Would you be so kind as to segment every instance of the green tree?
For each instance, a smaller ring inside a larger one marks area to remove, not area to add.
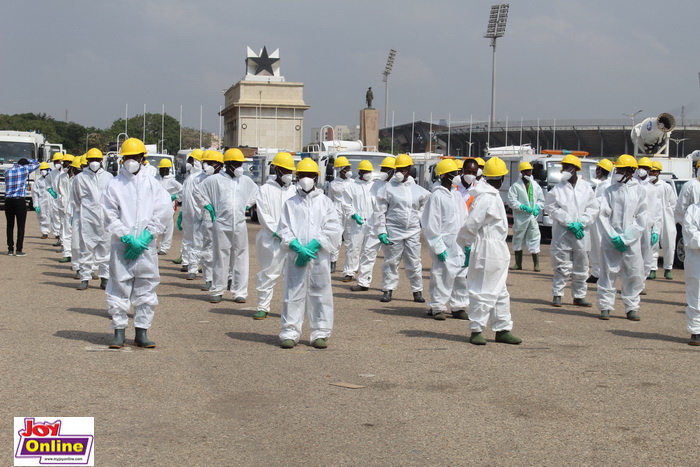
[[[396,155],[400,154],[402,149],[401,144],[397,139],[394,139],[393,144],[393,153],[392,150],[392,141],[390,137],[386,137],[381,139],[380,140],[378,146],[378,151],[382,152],[389,153]]]

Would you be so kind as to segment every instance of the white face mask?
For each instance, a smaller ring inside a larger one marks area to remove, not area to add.
[[[233,173],[235,177],[239,177],[243,176],[244,172],[244,169],[241,167],[235,168]]]
[[[280,178],[283,183],[285,186],[289,186],[292,182],[293,178],[293,175],[291,174],[285,174],[280,177]]]
[[[56,170],[61,170],[63,166],[62,165],[61,163],[57,163],[53,165]]]
[[[362,179],[365,181],[370,181],[372,178],[372,173],[370,172],[368,172],[363,174]]]
[[[133,174],[139,171],[141,164],[140,165],[138,161],[131,159],[127,159],[129,160],[124,161],[123,165],[125,169],[129,172]]]
[[[41,176],[45,176],[49,173],[48,170],[41,170],[40,172]]]
[[[462,177],[465,183],[469,184],[469,185],[473,184],[476,180],[476,175],[466,174],[462,176]]]
[[[647,176],[648,174],[647,170],[642,168],[639,168],[637,171],[637,175],[641,178],[643,178]]]
[[[618,183],[621,183],[623,178],[624,178],[624,174],[619,173],[615,173],[613,176],[613,180]]]
[[[569,181],[573,175],[571,172],[567,171],[563,171],[561,174],[561,181]]]
[[[170,173],[169,173],[164,176],[161,177],[164,179],[169,179],[174,177],[174,175]]]
[[[345,174],[345,178],[348,179],[352,178],[353,174],[354,173],[350,170],[348,170]]]
[[[651,182],[655,182],[658,178],[659,177],[655,175],[651,175],[648,177]]]
[[[315,184],[314,179],[307,177],[305,177],[298,180],[298,185],[303,191],[308,193],[309,192],[314,188]]]
[[[397,182],[402,183],[404,180],[404,174],[401,172],[396,172],[394,176],[394,178]]]
[[[193,167],[199,171],[203,170],[203,165],[202,161],[196,160],[194,160]]]
[[[206,163],[203,163],[203,171],[208,175],[213,175],[215,172],[215,168],[212,166]]]
[[[523,176],[524,180],[531,181],[532,181],[532,176],[530,175],[525,175]]]
[[[483,175],[483,171],[480,167],[477,171],[477,173],[476,177],[481,177]]]
[[[388,178],[388,173],[384,172],[380,172],[378,176],[378,180],[382,181],[386,181]]]
[[[89,163],[89,167],[93,172],[97,172],[101,167],[101,163],[97,161],[93,161]]]
[[[188,163],[186,163],[186,171],[189,172],[192,170],[193,166],[192,164]]]

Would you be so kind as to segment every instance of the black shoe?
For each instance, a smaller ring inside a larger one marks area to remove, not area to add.
[[[108,279],[106,278],[100,278],[100,285],[99,287],[104,290],[105,290],[108,282]]]
[[[16,251],[15,256],[22,257],[22,256],[26,256],[28,254],[22,251]]]
[[[62,243],[60,239],[56,239],[58,240],[53,244],[52,245],[52,246],[57,247],[63,246],[62,245]]]
[[[112,342],[110,342],[109,347],[111,349],[119,349],[124,347],[125,339],[125,329],[114,329],[114,338]]]
[[[425,300],[422,295],[422,292],[414,292],[413,295],[413,300],[414,302],[423,303],[425,302]]]
[[[48,235],[46,234],[42,234],[44,235],[41,235],[40,239],[48,239]]]
[[[380,302],[385,302],[383,303],[390,302],[392,299],[392,291],[388,290],[390,291],[383,291],[383,296],[380,300]]]
[[[351,282],[353,280],[353,276],[349,275],[345,275],[343,279],[342,278],[342,282]]]
[[[556,307],[560,307],[562,306],[561,301],[561,297],[559,296],[555,296],[553,297],[552,306]]]
[[[188,272],[188,265],[182,265],[180,271],[181,272]]]
[[[166,255],[167,253],[163,251],[158,251],[157,255]]]
[[[598,282],[598,278],[592,275],[591,275],[587,278],[586,283],[596,283]]]
[[[15,254],[14,249],[8,249],[7,255],[12,256],[16,255]]]
[[[154,342],[149,340],[147,336],[147,329],[143,328],[135,328],[136,335],[135,336],[135,344],[140,347],[149,348],[154,348],[157,344]]]
[[[336,271],[336,262],[331,262],[330,265],[330,271],[331,273],[335,273]]]
[[[700,346],[700,334],[693,334],[692,333],[691,338],[688,343],[688,345],[695,346]]]
[[[354,292],[363,291],[368,291],[369,289],[369,287],[362,286],[358,285],[354,285],[350,287],[350,290]]]

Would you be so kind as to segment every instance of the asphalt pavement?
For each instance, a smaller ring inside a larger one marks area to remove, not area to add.
[[[486,331],[487,345],[479,347],[468,344],[468,321],[428,319],[425,304],[414,303],[403,271],[393,302],[380,304],[381,254],[370,292],[351,292],[342,280],[342,268],[333,276],[335,325],[327,350],[311,348],[306,327],[299,345],[290,351],[278,347],[282,285],[279,281],[267,320],[252,320],[256,302],[254,241],[259,225],[250,223],[251,265],[248,302],[236,305],[228,293],[220,304],[211,305],[199,279],[189,282],[172,261],[179,253],[181,234],[176,231],[173,251],[160,259],[159,303],[149,337],[158,343],[154,350],[133,346],[133,327],[127,330],[127,348],[107,350],[112,335],[103,292],[94,280],[87,291],[78,291],[70,267],[57,262],[60,256],[52,238],[41,241],[35,214],[29,212],[24,257],[0,256],[2,289],[0,333],[0,392],[2,465],[13,465],[12,417],[45,416],[90,416],[95,420],[95,466],[360,465],[699,465],[698,412],[694,402],[700,377],[700,349],[686,345],[683,271],[674,270],[674,280],[647,281],[648,295],[642,297],[641,322],[626,321],[619,297],[611,321],[599,321],[597,308],[574,307],[568,289],[563,308],[551,308],[551,271],[548,246],[543,244],[542,273],[533,273],[529,256],[524,257],[525,271],[511,272],[508,281],[515,334],[525,341],[518,346],[495,343],[493,331]],[[424,246],[423,265],[424,293],[427,297],[430,260]],[[595,284],[589,288],[588,299],[595,302]],[[5,232],[5,217],[0,215],[0,231]]]

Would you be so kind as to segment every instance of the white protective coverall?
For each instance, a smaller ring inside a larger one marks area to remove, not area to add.
[[[693,178],[684,184],[679,193],[674,212],[676,223],[682,224],[684,219],[687,208],[691,205],[700,203],[700,180],[697,178]]]
[[[343,193],[344,199],[342,203],[343,213],[343,218],[346,225],[345,232],[346,256],[343,272],[344,276],[350,276],[354,277],[358,271],[361,255],[364,251],[366,243],[370,235],[371,228],[370,224],[370,220],[374,212],[374,204],[371,191],[375,181],[358,180],[353,183],[349,184],[347,190]],[[351,217],[357,213],[363,220],[364,224],[360,225]]]
[[[153,165],[149,163],[146,163],[143,170],[150,176],[155,177],[159,174],[158,169]]]
[[[464,261],[464,252],[457,242],[457,235],[467,219],[467,207],[459,191],[453,187],[448,190],[437,181],[432,187],[432,191],[425,205],[422,216],[422,225],[423,233],[428,245],[432,263],[429,285],[430,298],[428,305],[433,315],[447,311],[447,305],[454,312],[468,309],[469,301],[469,295],[467,287],[467,276],[468,268],[463,267]],[[447,251],[447,257],[444,262],[439,259],[437,255]]]
[[[640,241],[647,224],[646,191],[635,178],[626,183],[612,182],[600,199],[600,224],[602,239],[601,243],[602,261],[601,274],[597,283],[597,300],[599,309],[613,311],[616,291],[615,281],[619,275],[621,286],[621,298],[627,312],[639,309],[640,295],[644,284],[644,278],[641,274],[642,268],[642,255]],[[624,253],[616,250],[611,239],[619,235],[628,248]]]
[[[687,329],[692,334],[700,334],[700,204],[693,204],[687,208],[683,222],[683,238],[685,249],[685,274],[686,294],[687,308],[686,306]]]
[[[531,209],[537,207],[542,210],[544,206],[544,197],[543,192],[540,186],[532,180],[528,183],[532,190],[531,196],[521,177],[509,188],[508,197],[508,202],[513,212],[514,219],[512,245],[513,251],[521,251],[526,247],[529,253],[534,254],[540,254],[540,247],[541,235],[537,219],[532,213],[519,209],[522,204],[528,205]]]
[[[159,174],[156,178],[171,196],[176,195],[180,196],[183,186],[176,180],[174,175],[170,174],[163,177]],[[171,247],[174,229],[174,222],[170,222],[166,228],[165,232],[163,233],[162,240],[159,246],[159,252],[167,253]],[[175,203],[176,199],[171,202]]]
[[[644,278],[648,277],[651,270],[657,271],[658,267],[658,260],[659,242],[661,238],[661,232],[663,220],[663,205],[662,205],[664,194],[662,185],[651,183],[648,177],[645,184],[647,192],[647,228],[642,238],[643,252],[643,268],[642,273]],[[651,245],[651,236],[654,232],[659,235],[658,240],[654,245]]]
[[[73,222],[79,223],[78,230],[80,234],[78,241],[78,261],[81,281],[89,281],[92,277],[93,270],[96,269],[100,278],[105,279],[110,278],[109,267],[110,251],[109,240],[110,234],[105,228],[105,221],[103,207],[103,194],[106,187],[113,178],[112,174],[101,168],[96,173],[86,167],[81,173],[73,178],[72,187],[72,199],[80,206]]]
[[[201,211],[195,202],[193,194],[194,190],[198,183],[205,179],[206,175],[202,172],[201,168],[193,167],[184,182],[181,197],[182,207],[181,205],[182,220],[181,224],[183,234],[182,238],[181,255],[183,265],[188,265],[188,273],[198,273],[199,263],[198,251],[195,244],[196,226],[201,223]]]
[[[655,184],[660,186],[661,206],[662,213],[661,230],[659,246],[663,251],[664,260],[663,261],[663,268],[666,270],[671,270],[673,266],[675,252],[677,231],[674,216],[674,210],[677,202],[678,196],[674,187],[672,184],[663,180],[660,180]],[[652,264],[654,269],[657,269],[658,259],[658,247],[654,253],[655,258]]]
[[[341,179],[338,175],[337,177],[328,184],[327,195],[331,200],[336,208],[337,215],[340,220],[342,228],[343,243],[347,246],[347,243],[349,235],[347,218],[346,220],[343,215],[344,210],[343,205],[345,201],[345,194],[351,184],[355,183],[355,180],[351,178]],[[338,262],[340,251],[340,244],[337,249],[331,253],[331,262]]]
[[[591,242],[589,254],[589,262],[591,270],[591,275],[596,278],[600,278],[600,266],[602,258],[601,247],[601,231],[599,221],[597,218],[596,221],[591,225],[590,232]],[[608,186],[610,186],[611,180],[612,179],[608,178],[599,183],[596,187],[594,193],[600,205],[600,198]]]
[[[399,284],[398,265],[403,257],[404,263],[404,268],[410,283],[412,292],[423,292],[422,278],[421,249],[420,235],[421,231],[420,223],[424,206],[430,193],[416,183],[410,175],[407,180],[401,183],[392,178],[378,194],[377,198],[378,210],[377,218],[378,222],[377,229],[378,234],[386,233],[388,238],[392,245],[384,245],[385,259],[382,270],[382,291],[395,291]]]
[[[212,204],[217,220],[213,222],[212,237],[213,265],[212,286],[209,293],[213,296],[221,296],[228,287],[228,278],[232,279],[231,288],[234,298],[247,298],[249,269],[248,235],[246,221],[246,206],[254,205],[257,194],[258,188],[252,178],[246,176],[232,177],[222,169],[222,171],[207,178],[195,189],[194,196],[198,206],[202,209],[205,205]],[[203,210],[202,215],[211,218],[208,211]]]
[[[128,325],[127,313],[133,304],[134,310],[134,327],[147,329],[150,327],[158,300],[155,290],[160,281],[157,252],[153,242],[134,260],[125,259],[124,255],[127,245],[121,241],[122,236],[130,234],[138,238],[146,228],[155,238],[162,233],[173,214],[172,204],[167,192],[155,179],[144,170],[139,170],[138,174],[132,174],[122,167],[118,175],[109,182],[103,195],[105,223],[107,230],[111,236],[110,253],[110,278],[106,288],[108,312],[112,317],[112,329],[125,329]]]
[[[62,221],[59,210],[59,203],[58,198],[55,199],[49,194],[50,206],[49,212],[50,214],[51,231],[56,237],[60,238],[62,229]],[[47,184],[46,189],[51,188],[58,194],[58,184],[59,176],[62,174],[63,170],[54,168],[49,173],[47,177]]]
[[[67,170],[61,173],[57,180],[57,188],[54,189],[58,196],[56,199],[56,206],[61,225],[61,230],[60,237],[62,241],[62,253],[63,257],[72,257],[71,245],[72,243],[72,223],[73,207],[71,201],[71,192],[70,188],[71,182],[71,177]]]
[[[47,235],[53,231],[52,226],[52,197],[48,191],[49,185],[48,173],[46,176],[41,175],[37,177],[32,188],[32,203],[35,208],[38,207],[40,212],[37,214],[40,230],[42,235]]]
[[[388,182],[379,180],[375,180],[370,189],[370,194],[372,205],[372,214],[366,223],[369,224],[369,229],[359,261],[359,270],[357,278],[357,285],[364,287],[369,287],[372,280],[374,266],[381,243],[377,237],[379,233],[377,230],[378,219],[377,218],[379,210],[377,200],[378,193],[385,187]]]
[[[282,244],[288,247],[295,238],[303,245],[307,245],[312,239],[316,239],[322,246],[315,255],[317,259],[312,259],[302,267],[296,266],[297,253],[288,248],[284,285],[284,293],[281,318],[280,342],[291,338],[296,344],[300,338],[305,315],[307,313],[311,330],[310,341],[314,342],[318,338],[328,339],[331,335],[333,324],[333,299],[330,270],[330,252],[339,247],[342,233],[342,228],[334,203],[317,188],[306,194],[301,189],[297,189],[297,193],[284,204],[277,233],[281,238]]]
[[[599,204],[589,182],[578,176],[577,183],[573,185],[568,181],[560,181],[547,194],[545,198],[545,211],[553,220],[550,252],[553,270],[552,297],[562,297],[567,281],[571,278],[572,295],[574,299],[584,299],[588,290],[586,281],[589,272],[588,253],[590,249],[590,226],[595,222],[599,209]],[[576,238],[575,234],[567,229],[568,224],[578,222],[582,224],[584,229],[584,236],[581,240]]]
[[[256,277],[256,287],[258,299],[257,310],[269,312],[275,284],[282,272],[287,258],[287,251],[282,248],[281,240],[272,235],[277,232],[283,207],[287,200],[296,194],[295,185],[281,186],[273,176],[258,190],[256,203],[258,219],[260,224],[260,229],[256,237],[256,256],[260,269]]]
[[[506,240],[508,233],[508,223],[504,205],[498,189],[485,182],[473,184],[470,192],[474,198],[466,222],[460,230],[457,240],[458,245],[471,246],[469,269],[467,277],[467,285],[470,298],[468,312],[471,332],[484,332],[490,318],[493,331],[511,331],[513,326],[510,310],[510,297],[506,283],[510,258],[510,253]]]

